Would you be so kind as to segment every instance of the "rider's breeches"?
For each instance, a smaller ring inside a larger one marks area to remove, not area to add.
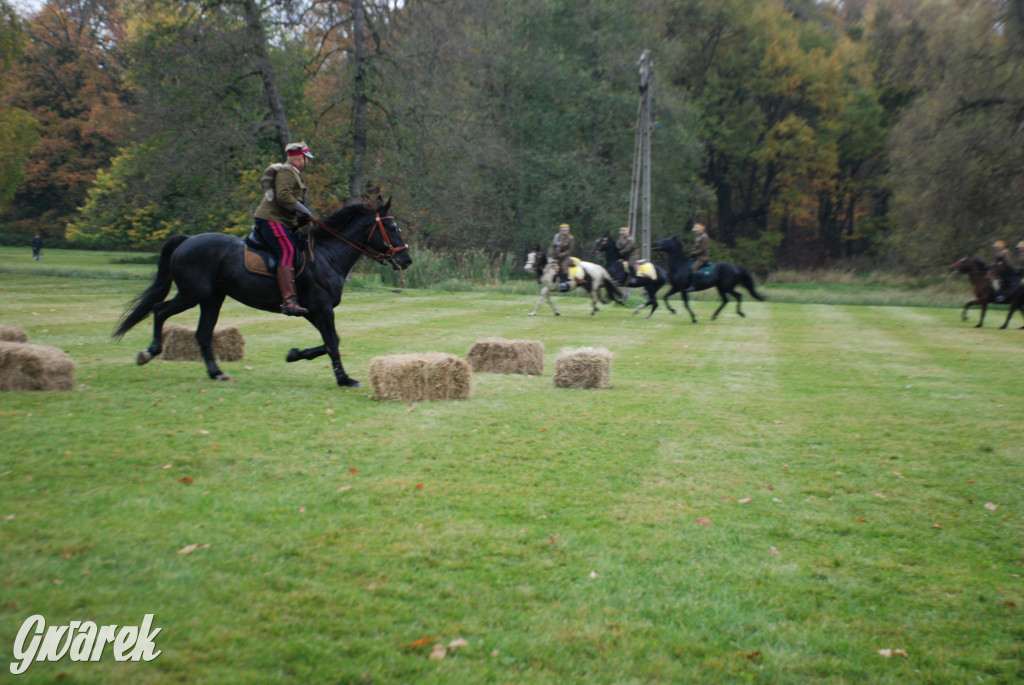
[[[280,223],[257,218],[254,223],[264,243],[273,249],[280,265],[291,268],[294,264],[295,258],[295,248],[291,232],[287,227]]]

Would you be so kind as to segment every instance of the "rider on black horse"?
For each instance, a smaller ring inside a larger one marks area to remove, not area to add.
[[[295,287],[293,269],[296,253],[294,233],[314,216],[307,206],[307,189],[301,173],[305,167],[307,158],[314,159],[304,142],[288,144],[285,149],[287,160],[285,164],[273,165],[264,172],[265,177],[273,171],[276,175],[273,180],[273,190],[267,189],[254,213],[254,231],[273,252],[278,262],[276,272],[278,284],[282,297],[281,312],[290,316],[300,316],[308,313],[307,309],[298,304]]]
[[[711,261],[710,240],[706,232],[704,224],[696,223],[691,230],[695,233],[694,240],[694,247],[688,252],[688,256],[694,261],[691,264],[691,280],[686,292],[691,292],[695,291],[694,280],[700,269]]]

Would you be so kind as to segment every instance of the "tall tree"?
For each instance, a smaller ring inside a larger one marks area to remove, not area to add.
[[[58,234],[84,200],[98,168],[102,168],[116,151],[126,128],[131,93],[124,82],[120,46],[122,32],[120,8],[117,0],[52,0],[25,22],[25,50],[5,78],[6,87],[0,95],[2,109],[15,108],[29,113],[39,126],[40,141],[31,152],[24,182],[20,186],[8,215],[24,224],[27,230],[45,229]]]

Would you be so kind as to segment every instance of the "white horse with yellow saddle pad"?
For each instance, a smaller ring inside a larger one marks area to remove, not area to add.
[[[592,306],[591,317],[598,311],[599,301],[605,305],[611,300],[623,306],[623,296],[604,267],[572,257],[568,281],[569,291],[579,287],[589,292]],[[536,316],[543,302],[547,301],[557,317],[561,315],[550,298],[550,291],[558,289],[558,262],[549,262],[546,254],[539,246],[535,246],[528,251],[524,268],[527,272],[536,273],[541,291],[536,307],[528,316]]]

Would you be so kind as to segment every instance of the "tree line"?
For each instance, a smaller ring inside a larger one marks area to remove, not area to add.
[[[548,242],[562,221],[570,224],[580,243],[617,230],[627,220],[638,98],[637,59],[648,48],[654,58],[655,128],[652,134],[652,228],[656,237],[685,233],[694,220],[707,224],[718,255],[757,269],[821,266],[853,260],[912,271],[935,271],[963,254],[984,252],[993,240],[1024,240],[1024,0],[328,0],[49,0],[30,14],[0,0],[0,140],[9,154],[0,171],[0,241],[23,241],[37,231],[66,244],[118,249],[151,249],[173,233],[247,232],[259,193],[258,176],[290,140],[306,140],[318,159],[307,170],[315,210],[324,214],[361,198],[390,195],[413,244],[452,257],[482,253],[497,262],[535,242]]]

